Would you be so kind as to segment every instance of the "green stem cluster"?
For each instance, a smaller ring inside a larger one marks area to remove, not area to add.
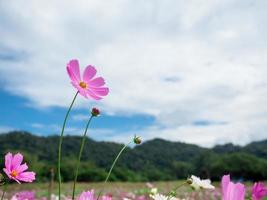
[[[57,171],[58,175],[58,183],[59,187],[58,190],[59,200],[61,199],[61,181],[62,183],[61,176],[61,157],[62,145],[64,133],[65,128],[67,119],[72,108],[75,100],[79,92],[77,91],[74,97],[66,114],[65,117],[62,128],[60,137],[59,141],[58,152],[58,164],[57,168],[58,172]]]
[[[58,192],[59,200],[61,199],[61,181],[62,183],[61,176],[61,167],[62,149],[62,145],[64,133],[65,128],[68,117],[71,110],[78,94],[80,92],[77,92],[74,97],[65,116],[65,117],[62,128],[61,133],[59,140],[58,153],[58,167],[58,186],[59,184]],[[80,164],[83,151],[86,139],[86,135],[90,124],[93,117],[97,116],[96,114],[92,112],[90,117],[86,125],[86,126],[81,143],[80,148],[76,169],[74,176],[73,190],[72,193],[72,200],[74,200],[75,196],[75,192],[77,180],[78,177]],[[113,162],[111,167],[104,182],[103,188],[100,191],[98,195],[97,200],[98,200],[105,188],[105,186],[111,174],[116,163],[123,152],[127,147],[129,145],[133,142],[137,144],[140,144],[141,142],[140,138],[136,137],[135,136],[134,140],[123,146]],[[4,192],[3,192],[1,200],[3,200]]]
[[[98,200],[105,188],[105,186],[108,180],[115,165],[117,161],[123,152],[127,147],[129,145],[134,141],[132,141],[127,144],[123,146],[123,147],[118,154],[113,162],[111,167],[105,180],[104,183],[102,190],[101,189],[98,195],[97,200]]]
[[[77,179],[79,171],[80,162],[81,160],[82,154],[84,147],[85,144],[87,131],[91,121],[94,116],[92,114],[88,121],[85,129],[83,137],[80,148],[79,155],[76,167],[76,170],[74,178],[73,190],[72,195],[72,200],[74,200],[75,196],[75,192]]]

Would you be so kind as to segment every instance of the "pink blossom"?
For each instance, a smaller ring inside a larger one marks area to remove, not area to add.
[[[112,200],[112,196],[110,195],[106,195],[102,196],[101,200]]]
[[[230,175],[224,175],[221,182],[222,186],[223,200],[244,200],[245,198],[245,187],[244,185],[240,183],[236,183],[236,184],[230,181]]]
[[[267,189],[264,185],[264,183],[260,182],[256,182],[258,183],[254,183],[252,190],[252,200],[260,200],[264,197],[267,196]]]
[[[9,178],[14,180],[18,182],[20,185],[20,181],[27,182],[32,182],[34,179],[35,181],[35,173],[33,172],[25,172],[28,168],[27,164],[26,163],[22,164],[23,156],[22,154],[18,153],[13,156],[11,153],[7,153],[5,156],[5,168],[3,169],[6,174]]]
[[[95,200],[96,198],[94,196],[94,190],[90,190],[90,191],[83,192],[78,196],[78,200]]]
[[[78,196],[77,200],[94,200],[98,199],[94,196],[94,190],[90,190],[90,191],[83,192]],[[112,200],[112,196],[110,195],[105,195],[101,197],[101,200]]]
[[[105,87],[102,87],[106,84],[105,83],[104,79],[101,77],[96,77],[95,79],[96,72],[97,72],[94,66],[90,65],[88,65],[85,69],[83,73],[83,74],[82,78],[80,72],[79,64],[78,60],[75,59],[68,62],[67,67],[67,71],[69,76],[71,80],[72,85],[78,90],[80,94],[86,98],[92,98],[96,100],[100,100],[104,96],[106,96],[109,92],[109,88]]]
[[[29,191],[22,191],[17,193],[11,197],[11,200],[33,200],[37,199],[35,197],[35,192]]]

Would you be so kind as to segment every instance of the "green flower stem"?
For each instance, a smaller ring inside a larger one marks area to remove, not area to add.
[[[169,199],[174,196],[175,198],[177,190],[184,186],[184,185],[188,184],[187,181],[184,182],[175,187],[168,195],[168,199]]]
[[[79,171],[80,162],[82,155],[82,154],[84,147],[85,144],[87,131],[91,121],[94,116],[92,115],[91,115],[87,123],[84,133],[83,138],[81,143],[79,155],[76,167],[76,171],[75,174],[73,187],[72,200],[74,200],[75,195],[75,191],[77,179]]]
[[[79,92],[77,91],[74,97],[66,114],[65,117],[63,124],[61,133],[59,141],[58,152],[58,181],[59,188],[58,189],[59,200],[61,199],[61,157],[62,145],[64,132],[66,124],[67,119],[72,108],[75,100]]]
[[[105,188],[105,186],[108,180],[115,165],[117,161],[123,152],[127,147],[129,145],[134,141],[132,141],[127,144],[122,147],[124,148],[122,148],[113,162],[111,167],[105,180],[104,183],[102,190],[101,189],[98,195],[97,200],[98,200]]]
[[[175,192],[182,187],[187,184],[188,184],[186,180],[185,182],[182,183],[176,187],[175,187],[173,191],[175,191]]]

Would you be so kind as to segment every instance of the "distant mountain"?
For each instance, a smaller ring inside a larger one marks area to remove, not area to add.
[[[196,145],[177,142],[172,142],[161,139],[154,139],[132,148],[127,148],[119,160],[112,175],[111,180],[130,181],[169,180],[173,180],[179,178],[185,178],[191,173],[205,177],[209,177],[214,179],[218,179],[225,173],[230,173],[238,178],[253,179],[258,180],[267,178],[267,140],[259,142],[253,142],[243,147],[230,144],[218,145],[210,149],[200,147]],[[59,136],[51,136],[45,137],[33,135],[27,132],[15,132],[0,134],[0,160],[3,163],[4,154],[9,151],[14,153],[19,151],[24,154],[26,159],[37,173],[40,181],[48,180],[51,167],[56,170],[58,141]],[[102,181],[117,154],[124,145],[112,142],[97,142],[89,138],[87,138],[82,160],[81,171],[79,178],[80,181]],[[79,149],[81,137],[77,136],[65,136],[63,144],[63,165],[62,172],[65,182],[73,179],[73,170]]]
[[[242,147],[231,144],[233,143],[230,143],[222,145],[217,145],[212,148],[213,151],[219,154],[229,153],[238,152],[242,151]]]

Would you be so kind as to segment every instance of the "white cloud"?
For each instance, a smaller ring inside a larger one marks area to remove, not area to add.
[[[76,114],[72,116],[72,119],[76,121],[88,121],[88,120],[90,116],[88,113],[88,115],[84,114]]]
[[[65,70],[65,64],[71,58],[75,57],[79,58],[83,67],[90,63],[96,64],[100,75],[104,76],[111,91],[109,96],[98,104],[106,113],[146,114],[156,117],[157,124],[140,131],[148,138],[159,136],[167,139],[180,140],[205,145],[226,141],[243,144],[255,139],[263,139],[267,115],[266,103],[267,97],[267,61],[266,57],[267,45],[265,21],[267,4],[262,1],[237,0],[233,1],[143,1],[123,1],[119,0],[107,1],[65,1],[61,3],[53,1],[27,1],[27,6],[24,6],[26,1],[21,0],[16,2],[4,1],[0,3],[1,18],[0,23],[1,48],[15,54],[21,54],[18,60],[12,61],[4,60],[0,61],[0,76],[5,82],[4,88],[10,92],[28,98],[31,106],[39,107],[61,106],[66,108],[75,92],[70,85]],[[192,126],[193,122],[200,119],[228,122],[223,125],[212,125],[205,127]],[[87,108],[94,103],[80,98],[75,106]]]

